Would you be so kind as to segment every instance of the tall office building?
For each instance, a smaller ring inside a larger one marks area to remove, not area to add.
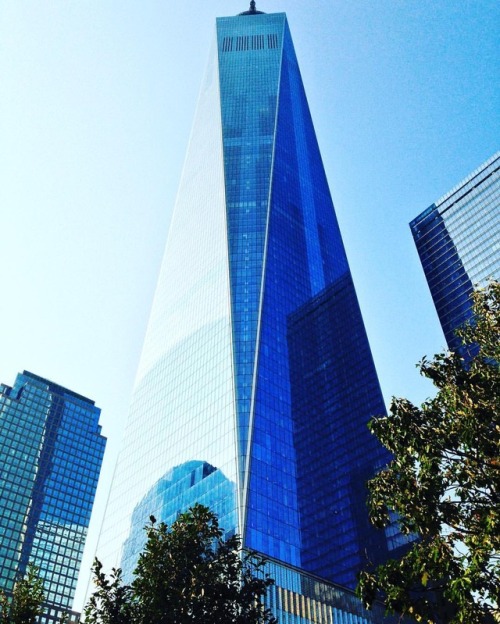
[[[16,579],[23,575],[29,562],[36,565],[44,582],[46,602],[40,623],[59,622],[59,615],[71,609],[106,441],[98,423],[100,411],[91,400],[29,372],[18,374],[14,386],[0,385],[0,587],[8,593],[12,591]]]
[[[110,566],[121,564],[129,579],[143,541],[137,537],[149,514],[170,524],[181,510],[198,501],[215,509],[226,532],[241,534],[244,545],[265,555],[277,582],[269,601],[282,622],[331,622],[335,611],[366,617],[352,594],[332,584],[353,588],[357,573],[367,560],[378,561],[399,544],[398,535],[372,530],[367,519],[365,482],[389,457],[365,426],[371,415],[384,413],[384,405],[333,206],[285,14],[262,14],[253,7],[239,16],[217,19],[215,40],[201,93],[134,389],[131,408],[98,547],[98,556]]]
[[[489,278],[500,279],[500,151],[488,160],[450,191],[411,222],[410,226],[432,296],[449,348],[455,350],[461,345],[455,334],[456,329],[471,318],[472,313],[470,296],[475,285],[484,285]]]

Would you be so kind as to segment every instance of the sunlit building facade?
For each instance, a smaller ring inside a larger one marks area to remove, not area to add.
[[[490,278],[500,279],[500,153],[499,151],[455,187],[411,222],[410,226],[441,325],[450,349],[457,349],[461,344],[454,332],[470,318],[472,313],[470,296],[475,285],[484,286]]]
[[[40,623],[58,622],[63,611],[70,613],[106,442],[98,423],[100,411],[91,400],[25,370],[18,375],[13,386],[0,385],[0,587],[9,594],[18,578],[24,574],[29,563],[36,565],[43,581],[46,601]]]
[[[136,380],[131,407],[98,548],[98,556],[110,566],[122,564],[130,575],[142,541],[136,537],[150,514],[163,520],[199,501],[217,510],[222,528],[241,534],[244,546],[265,554],[277,583],[269,599],[281,622],[336,622],[335,609],[353,622],[374,621],[347,589],[355,586],[356,574],[368,560],[379,561],[400,544],[397,533],[375,531],[367,521],[365,480],[388,461],[388,456],[365,426],[372,415],[384,413],[384,404],[334,210],[285,14],[261,14],[253,8],[241,15],[217,20],[216,35],[201,93]]]

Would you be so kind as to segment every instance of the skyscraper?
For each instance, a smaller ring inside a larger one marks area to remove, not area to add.
[[[134,538],[149,514],[170,523],[178,511],[198,501],[215,509],[226,532],[242,534],[244,546],[268,556],[277,585],[270,600],[279,617],[298,615],[311,618],[314,608],[330,614],[337,608],[360,614],[360,606],[351,594],[334,587],[331,582],[353,588],[357,572],[368,558],[377,562],[399,545],[398,536],[375,531],[368,525],[365,480],[389,458],[365,427],[371,415],[384,413],[383,401],[328,186],[285,14],[262,14],[252,5],[249,12],[217,20],[215,41],[203,85],[136,380],[132,403],[98,548],[98,556],[109,565],[123,564],[126,574],[131,573],[141,542]]]
[[[58,622],[61,613],[71,608],[106,441],[101,434],[98,422],[100,411],[91,400],[29,372],[18,374],[14,386],[0,385],[0,587],[10,593],[17,578],[23,575],[29,562],[36,565],[44,582],[46,601],[43,614],[39,621],[43,623]]]
[[[455,187],[411,222],[410,226],[442,328],[450,349],[457,349],[460,343],[455,334],[456,329],[470,318],[472,313],[470,297],[475,284],[484,285],[488,278],[500,279],[500,154],[499,151]]]

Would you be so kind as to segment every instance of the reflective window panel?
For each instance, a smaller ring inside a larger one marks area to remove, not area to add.
[[[45,379],[25,371],[17,376],[14,386],[0,385],[0,586],[10,592],[17,577],[24,575],[28,562],[36,565],[44,582],[46,601],[45,613],[40,622],[51,621],[51,612],[58,613],[71,608],[106,441],[98,423],[100,411],[92,401]]]
[[[144,542],[143,528],[151,514],[170,524],[179,513],[198,501],[214,509],[227,533],[240,532],[246,546],[287,565],[352,588],[365,560],[382,561],[397,540],[371,528],[367,520],[365,481],[390,458],[365,427],[371,415],[384,413],[383,401],[326,178],[285,14],[249,13],[217,20],[216,35],[200,97],[137,376],[131,407],[97,553],[107,566],[122,565],[129,580]]]
[[[456,329],[471,317],[470,295],[475,285],[484,286],[489,278],[500,279],[500,152],[498,152],[449,192],[410,223],[412,233],[444,334],[450,349],[456,349],[461,345],[455,334]]]

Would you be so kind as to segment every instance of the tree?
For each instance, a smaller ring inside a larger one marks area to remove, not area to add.
[[[30,563],[27,568],[25,575],[16,582],[13,589],[11,598],[7,597],[4,591],[0,589],[0,624],[34,624],[43,610],[42,606],[45,598],[44,593],[43,582],[39,575],[38,568]]]
[[[87,621],[93,624],[202,624],[271,624],[276,622],[262,602],[269,586],[274,582],[264,571],[265,562],[255,554],[242,551],[240,537],[234,536],[224,541],[217,517],[206,507],[198,504],[180,516],[170,527],[151,518],[151,524],[146,527],[147,542],[138,562],[133,583],[129,586],[123,586],[120,570],[113,570],[109,581],[102,573],[102,565],[96,560],[94,567],[94,579],[99,589],[92,597],[85,611]],[[113,619],[113,613],[123,618]]]
[[[132,590],[130,586],[122,584],[122,570],[113,568],[108,579],[105,573],[102,572],[102,563],[96,558],[92,567],[94,583],[97,589],[90,598],[88,603],[85,608],[85,622],[89,624],[132,624],[134,621],[135,603],[133,599]]]
[[[456,353],[440,354],[429,361],[424,358],[420,364],[421,373],[437,386],[437,395],[416,408],[408,399],[392,399],[389,416],[372,419],[369,428],[394,455],[393,461],[369,482],[369,510],[372,524],[384,528],[397,513],[403,534],[415,538],[407,552],[401,558],[361,572],[357,592],[369,607],[377,597],[384,601],[388,611],[411,615],[418,621],[433,623],[448,622],[470,624],[498,621],[500,583],[500,283],[492,282],[487,289],[474,294],[474,320],[458,332],[464,346],[465,359]]]

